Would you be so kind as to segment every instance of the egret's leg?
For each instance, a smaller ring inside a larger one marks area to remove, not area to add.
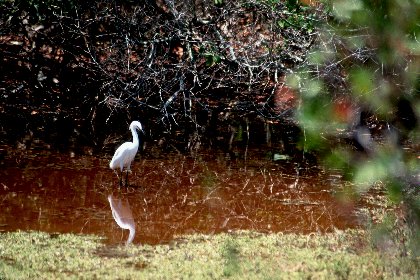
[[[119,181],[119,185],[121,186],[122,185],[122,181],[121,174],[122,176],[122,171],[118,172],[117,168],[116,170],[115,168],[114,172],[116,175]]]
[[[122,169],[119,177],[119,185],[121,188],[122,184],[123,171]]]
[[[128,187],[128,175],[129,171],[127,168],[126,173],[126,187]]]
[[[131,172],[130,165],[131,167],[131,163],[129,163],[126,169],[126,187],[128,187],[128,173]]]

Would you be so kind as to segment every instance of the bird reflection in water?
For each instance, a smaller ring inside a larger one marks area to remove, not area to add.
[[[107,197],[110,204],[113,216],[116,222],[121,228],[129,230],[129,236],[126,242],[126,245],[130,244],[133,240],[136,232],[135,228],[135,224],[131,209],[127,199],[116,198],[111,194]]]

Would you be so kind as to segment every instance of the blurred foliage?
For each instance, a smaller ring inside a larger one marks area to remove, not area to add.
[[[419,188],[419,157],[418,153],[420,101],[419,97],[420,45],[418,41],[420,30],[418,22],[420,15],[420,2],[416,0],[387,0],[383,1],[365,0],[333,0],[324,2],[329,12],[329,20],[321,29],[316,51],[310,54],[306,63],[298,73],[289,75],[287,83],[300,91],[302,102],[297,115],[305,135],[301,146],[306,150],[316,150],[323,155],[326,165],[330,168],[342,170],[346,178],[353,182],[354,189],[348,193],[355,194],[367,193],[373,184],[381,182],[386,185],[390,200],[407,209],[404,219],[412,231],[413,243],[412,252],[419,254],[420,201]]]

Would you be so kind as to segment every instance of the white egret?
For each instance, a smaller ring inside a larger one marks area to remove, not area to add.
[[[139,138],[136,129],[138,129],[143,132],[141,123],[137,121],[133,121],[128,128],[131,130],[133,138],[133,142],[125,142],[116,150],[114,155],[110,163],[110,168],[114,170],[119,168],[121,172],[120,181],[120,186],[122,185],[122,181],[123,169],[126,168],[126,187],[128,184],[128,172],[130,171],[130,167],[132,162],[133,161],[138,150],[139,142]]]
[[[113,217],[116,222],[121,228],[129,230],[129,236],[126,242],[126,245],[130,244],[133,240],[136,232],[134,219],[132,213],[130,206],[127,199],[123,200],[120,198],[115,198],[112,194],[108,196],[108,198],[112,212]]]

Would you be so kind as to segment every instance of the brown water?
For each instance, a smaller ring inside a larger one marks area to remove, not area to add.
[[[0,173],[0,231],[27,230],[37,230],[50,232],[96,234],[106,237],[109,244],[122,244],[128,239],[129,231],[121,229],[116,220],[135,227],[134,243],[159,243],[171,241],[175,235],[194,233],[215,233],[239,229],[249,229],[265,232],[324,232],[356,226],[356,220],[351,210],[342,208],[334,198],[331,184],[336,184],[336,177],[325,174],[316,168],[299,168],[296,163],[283,161],[278,163],[267,160],[257,151],[250,151],[247,160],[231,160],[222,153],[201,154],[194,157],[172,154],[162,158],[146,158],[138,156],[133,164],[129,188],[119,188],[116,174],[108,168],[109,159],[47,152],[28,152],[6,156],[2,161]],[[111,209],[111,200],[114,206],[114,217]]]

